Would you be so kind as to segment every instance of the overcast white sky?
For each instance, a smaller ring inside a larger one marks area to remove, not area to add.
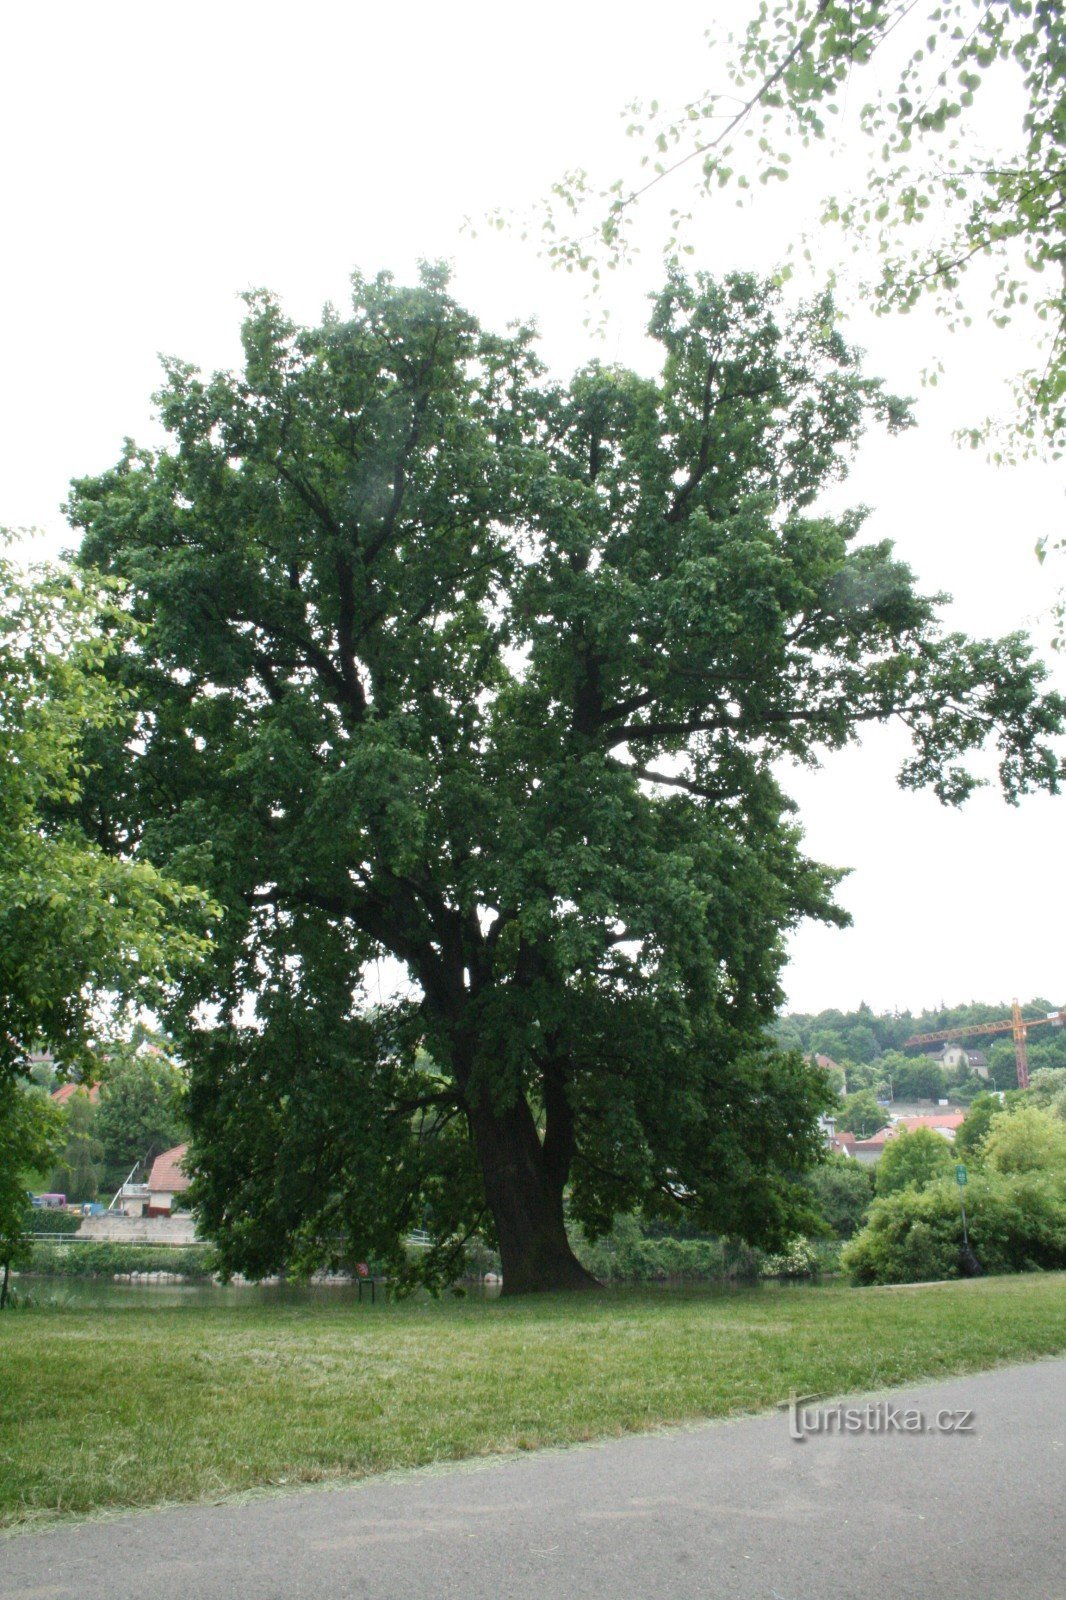
[[[453,260],[458,294],[489,323],[536,315],[551,364],[565,372],[592,356],[649,364],[641,332],[662,212],[650,204],[640,218],[641,260],[611,283],[607,341],[590,341],[580,283],[551,273],[528,242],[461,227],[496,206],[529,207],[565,168],[579,163],[610,179],[630,157],[618,113],[634,95],[678,103],[723,77],[702,41],[714,11],[738,21],[746,7],[661,0],[657,8],[544,0],[536,9],[465,0],[384,8],[350,0],[171,5],[102,1],[8,9],[0,28],[0,197],[8,241],[0,265],[7,319],[0,403],[0,524],[40,529],[34,549],[53,554],[69,540],[59,508],[70,477],[111,464],[125,435],[154,439],[150,399],[162,350],[213,368],[238,359],[239,291],[266,284],[297,318],[315,319],[328,298],[343,306],[348,270],[412,272],[419,256]],[[1061,800],[1034,797],[1015,809],[982,792],[960,813],[893,787],[900,741],[888,730],[791,782],[815,857],[854,869],[840,896],[856,920],[848,932],[807,928],[794,937],[786,984],[793,1009],[850,1008],[864,998],[877,1009],[1038,994],[1066,1000],[1059,923],[1064,878]],[[1001,378],[1024,362],[1025,330],[951,338],[927,316],[876,322],[859,314],[850,331],[869,350],[868,367],[918,399],[921,427],[898,441],[871,440],[839,500],[871,504],[870,537],[892,537],[927,589],[952,592],[951,624],[981,633],[1026,629],[1046,643],[1055,577],[1033,559],[1038,536],[1061,528],[1062,473],[1044,464],[998,470],[952,444],[951,429],[1002,405]],[[803,227],[813,224],[821,192],[860,170],[845,151],[805,164],[786,188],[758,192],[745,212],[724,201],[700,212],[697,265],[770,269]],[[939,389],[921,391],[919,373],[937,350],[947,367]]]

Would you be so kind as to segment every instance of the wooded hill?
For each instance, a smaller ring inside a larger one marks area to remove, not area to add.
[[[1010,1018],[1010,1001],[976,1002],[914,1013],[909,1011],[876,1013],[864,1003],[852,1012],[829,1009],[816,1014],[789,1013],[780,1017],[774,1027],[775,1036],[780,1043],[808,1054],[824,1054],[845,1068],[873,1067],[903,1051],[904,1042],[914,1035],[995,1022]],[[980,1049],[987,1059],[989,1071],[998,1089],[1016,1088],[1013,1042],[1009,1034],[960,1040],[963,1044]],[[1048,1025],[1029,1034],[1029,1055],[1031,1071],[1046,1067],[1066,1067],[1066,1029]],[[1059,1008],[1060,1002],[1036,997],[1022,1006],[1023,1017],[1036,1020]],[[922,1050],[918,1047],[905,1053],[910,1059],[921,1060]]]

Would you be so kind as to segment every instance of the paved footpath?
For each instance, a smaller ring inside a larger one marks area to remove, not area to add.
[[[27,1534],[0,1542],[1,1600],[356,1600],[506,1600],[516,1596],[545,1600],[867,1600],[1066,1600],[1066,1361],[1047,1361],[901,1391],[870,1401],[849,1401],[867,1431],[848,1432],[827,1402],[800,1408],[800,1417],[835,1429],[793,1441],[787,1412],[434,1471],[409,1472],[345,1488],[317,1489],[235,1503],[144,1512]],[[928,1432],[904,1432],[907,1411],[921,1412]],[[932,1431],[945,1411],[953,1432]]]

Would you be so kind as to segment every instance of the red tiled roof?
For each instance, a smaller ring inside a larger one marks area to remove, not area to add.
[[[86,1091],[90,1102],[95,1104],[99,1099],[100,1090],[99,1085],[95,1084],[87,1087],[82,1084],[67,1083],[52,1091],[51,1098],[57,1105],[65,1105],[79,1089]]]
[[[160,1154],[153,1163],[148,1181],[148,1187],[150,1192],[178,1193],[188,1189],[191,1181],[181,1168],[181,1164],[186,1154],[187,1144],[182,1144]]]
[[[954,1130],[961,1126],[965,1119],[965,1112],[948,1113],[910,1116],[901,1118],[893,1127],[896,1132],[904,1128],[911,1131],[921,1128],[944,1129]]]
[[[873,1148],[882,1149],[887,1141],[897,1136],[903,1131],[914,1131],[921,1128],[928,1128],[935,1131],[954,1131],[965,1121],[965,1113],[942,1114],[944,1115],[912,1116],[903,1118],[878,1130],[868,1139],[858,1142],[856,1149],[872,1152]]]

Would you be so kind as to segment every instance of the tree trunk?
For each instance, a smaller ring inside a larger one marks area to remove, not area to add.
[[[574,1256],[565,1229],[563,1209],[563,1179],[549,1172],[530,1109],[522,1097],[502,1112],[484,1101],[470,1111],[470,1123],[485,1183],[486,1198],[496,1226],[502,1262],[503,1294],[507,1296],[526,1293],[595,1288],[599,1285]]]
[[[3,1273],[2,1286],[0,1286],[0,1309],[4,1309],[7,1305],[9,1293],[10,1259],[5,1259],[3,1266]]]

